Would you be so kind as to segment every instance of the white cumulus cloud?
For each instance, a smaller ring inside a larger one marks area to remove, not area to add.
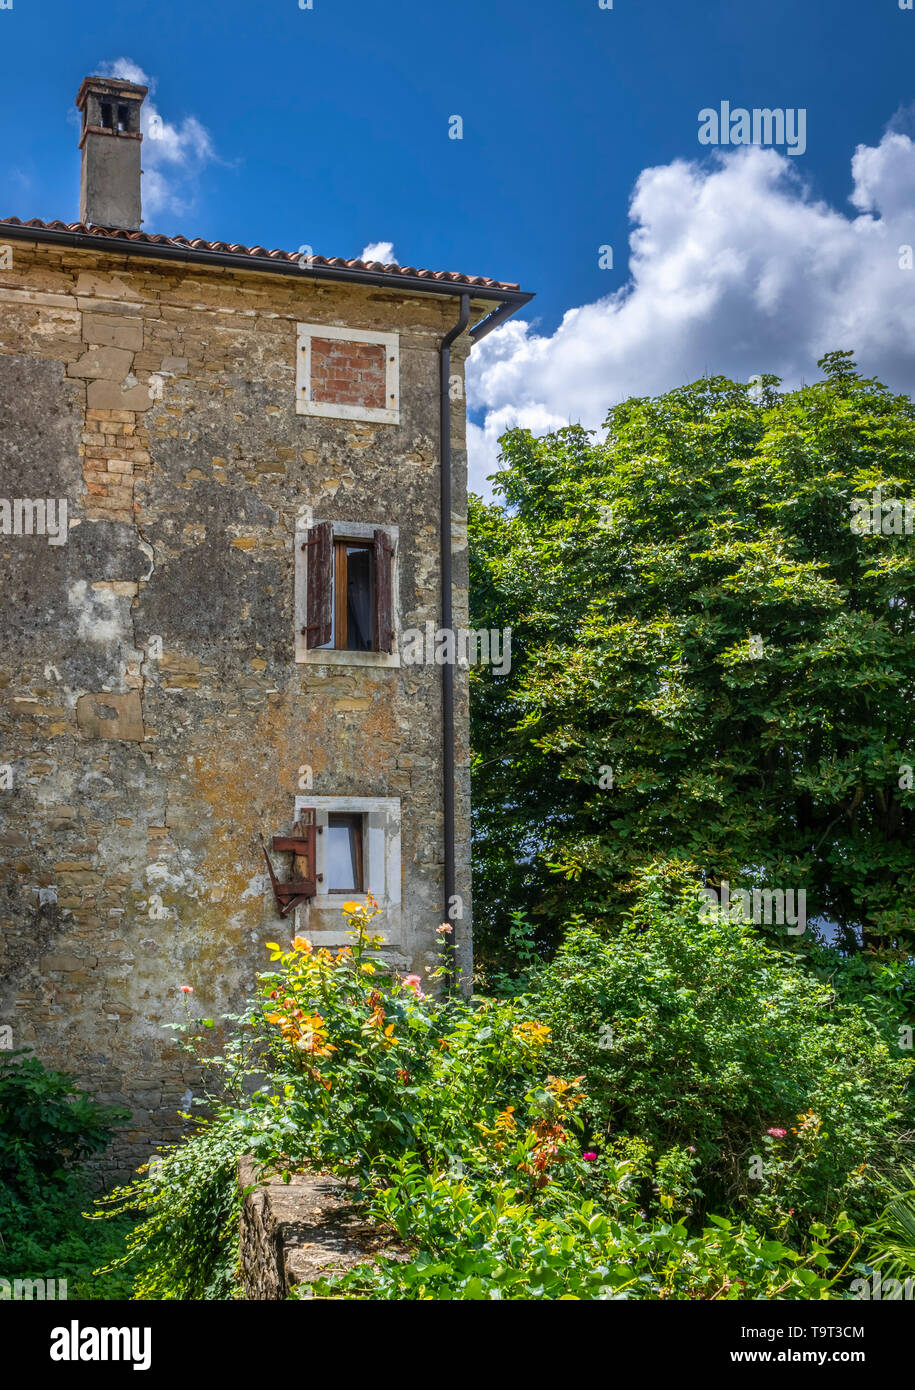
[[[365,246],[358,259],[366,262],[375,261],[385,264],[399,265],[399,263],[394,255],[394,249],[392,241],[372,242]]]
[[[723,373],[745,381],[757,373],[775,372],[789,387],[817,377],[816,359],[832,349],[853,349],[862,369],[902,391],[915,388],[915,270],[902,268],[900,248],[915,243],[915,144],[907,134],[890,129],[876,147],[858,146],[851,163],[853,213],[847,214],[812,196],[792,160],[770,148],[748,147],[700,162],[678,161],[645,170],[638,179],[631,202],[630,275],[627,285],[595,302],[568,310],[553,335],[539,334],[536,325],[514,320],[482,341],[469,358],[468,397],[484,421],[469,428],[471,487],[487,495],[486,475],[497,470],[498,434],[517,424],[541,433],[571,422],[599,428],[609,406],[629,396],[653,394],[708,374]]]
[[[142,191],[144,231],[154,230],[150,219],[161,213],[185,214],[193,209],[196,182],[204,166],[217,158],[212,141],[207,129],[193,116],[186,117],[179,123],[172,123],[164,118],[152,98],[155,82],[131,58],[123,57],[96,67],[97,75],[118,78],[149,87],[150,93],[145,100],[141,112],[143,182]]]

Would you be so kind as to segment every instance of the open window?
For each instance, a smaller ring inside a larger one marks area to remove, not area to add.
[[[296,612],[300,614],[296,659],[326,660],[346,664],[399,664],[396,645],[395,584],[396,529],[322,521],[297,534],[297,547],[304,563],[299,567],[300,591]]]
[[[362,894],[365,890],[364,860],[365,816],[359,812],[330,812],[327,819],[325,855],[326,868],[324,889],[326,893]]]
[[[382,910],[378,928],[388,941],[396,941],[400,936],[402,875],[401,854],[401,807],[400,798],[308,795],[295,798],[295,822],[315,826],[314,855],[310,870],[314,877],[315,893],[297,903],[297,929],[315,940],[340,945],[351,944],[340,909],[347,900],[365,902],[370,892]]]
[[[343,540],[335,540],[333,551],[333,579],[334,601],[332,643],[337,650],[373,651],[379,649],[376,640],[377,615],[375,609],[375,555],[373,546],[365,542]]]

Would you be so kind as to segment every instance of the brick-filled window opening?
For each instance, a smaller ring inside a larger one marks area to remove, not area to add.
[[[321,521],[309,529],[302,546],[306,554],[306,622],[302,629],[308,649],[330,648],[340,651],[390,653],[394,650],[393,575],[394,547],[384,529],[374,528],[371,540],[339,534],[343,526]]]
[[[329,325],[299,324],[297,328],[296,372],[296,410],[299,414],[396,424],[400,422],[399,397],[399,336],[394,333]]]
[[[380,410],[386,407],[386,358],[384,346],[377,344],[364,344],[314,337],[311,344],[311,399],[316,402],[331,402]]]
[[[364,818],[361,813],[329,813],[326,831],[325,854],[326,869],[324,891],[330,893],[362,893],[364,889]]]

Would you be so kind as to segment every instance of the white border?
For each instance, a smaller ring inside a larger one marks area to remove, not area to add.
[[[398,425],[400,421],[399,377],[399,334],[312,323],[298,323],[296,347],[296,414],[328,418],[336,418]],[[387,402],[393,400],[393,405],[381,409],[324,402],[314,402],[311,398],[311,342],[314,337],[348,341],[358,344],[383,344],[386,350],[386,370],[385,393]]]

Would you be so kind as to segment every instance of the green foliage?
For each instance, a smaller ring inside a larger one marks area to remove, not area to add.
[[[186,1141],[163,1151],[152,1165],[145,1165],[131,1184],[113,1191],[99,1201],[95,1220],[122,1220],[132,1212],[140,1218],[126,1236],[126,1246],[106,1268],[129,1281],[134,1299],[176,1300],[230,1299],[236,1290],[238,1221],[241,1199],[238,1184],[237,1161],[249,1148],[255,1114],[226,1108]]]
[[[422,1243],[422,1252],[406,1263],[387,1259],[313,1286],[318,1296],[382,1299],[512,1300],[739,1299],[824,1299],[837,1296],[833,1291],[851,1256],[836,1258],[835,1244],[854,1238],[849,1221],[841,1217],[831,1231],[817,1225],[804,1254],[762,1234],[749,1224],[715,1216],[700,1232],[691,1235],[683,1221],[649,1220],[625,1195],[626,1165],[613,1168],[614,1202],[570,1198],[541,1212],[507,1182],[478,1191],[465,1181],[425,1172],[421,1166],[404,1159],[395,1182],[375,1202],[374,1215]]]
[[[127,1112],[98,1105],[65,1074],[49,1070],[37,1059],[18,1051],[0,1055],[0,1182],[21,1198],[33,1194],[45,1181],[64,1181],[75,1163],[102,1152],[112,1139],[117,1122],[127,1118]]]
[[[50,1278],[68,1281],[68,1298],[116,1298],[124,1296],[126,1281],[119,1277],[93,1278],[94,1268],[116,1254],[130,1222],[125,1213],[118,1227],[101,1231],[87,1224],[82,1210],[90,1201],[90,1184],[81,1163],[104,1152],[125,1112],[98,1105],[66,1075],[46,1068],[39,1060],[20,1051],[0,1055],[0,1273],[5,1278]]]
[[[417,1150],[429,1161],[471,1142],[475,1125],[522,1092],[537,1063],[538,1047],[525,1026],[526,1008],[495,999],[433,1001],[424,993],[418,976],[401,977],[371,956],[377,942],[368,931],[376,909],[349,904],[343,909],[355,929],[355,946],[335,953],[314,950],[300,937],[289,951],[273,950],[274,969],[261,976],[261,1001],[250,1017],[250,1026],[265,1038],[272,1093],[258,1103],[275,1112],[257,1157],[272,1163],[286,1155],[332,1165],[367,1182],[402,1153]]]
[[[127,1274],[116,1268],[104,1268],[119,1257],[133,1224],[132,1212],[122,1213],[117,1221],[102,1229],[89,1223],[85,1209],[91,1204],[88,1183],[63,1190],[53,1186],[29,1201],[26,1207],[12,1211],[5,1195],[0,1197],[0,1272],[5,1279],[40,1278],[67,1281],[67,1297],[71,1300],[123,1300],[131,1297],[131,1280]]]
[[[912,1051],[912,1022],[915,1018],[915,958],[901,959],[875,959],[869,956],[847,955],[814,939],[804,943],[803,958],[815,977],[827,984],[841,1002],[858,1006],[875,1025],[892,1047]]]
[[[540,439],[520,429],[502,439],[504,508],[474,503],[470,515],[472,624],[513,629],[511,673],[472,672],[475,928],[482,953],[497,956],[508,911],[525,907],[548,944],[572,910],[620,919],[631,898],[633,871],[659,858],[689,864],[710,883],[807,890],[807,918],[837,922],[848,949],[861,943],[902,960],[915,942],[915,794],[903,765],[915,765],[915,536],[852,531],[851,502],[881,488],[885,500],[915,498],[915,405],[858,376],[846,353],[824,358],[826,380],[780,395],[769,377],[759,402],[745,385],[716,376],[653,399],[631,399],[610,410],[602,443],[575,426]]]
[[[909,1169],[902,1169],[908,1185],[903,1189],[894,1187],[892,1198],[878,1221],[863,1233],[867,1241],[867,1266],[879,1270],[882,1277],[903,1280],[915,1278],[915,1175]]]
[[[355,946],[331,953],[297,937],[289,949],[272,944],[272,965],[223,1060],[231,1096],[191,1139],[167,1152],[151,1172],[113,1196],[108,1210],[140,1209],[142,1219],[129,1239],[125,1263],[135,1271],[134,1296],[153,1298],[232,1297],[236,1278],[239,1156],[251,1152],[263,1172],[334,1171],[354,1178],[375,1219],[393,1227],[408,1247],[408,1258],[354,1271],[319,1289],[326,1296],[382,1298],[844,1298],[847,1267],[860,1248],[854,1211],[873,1208],[874,1173],[861,1159],[883,1145],[889,1162],[909,1062],[892,1059],[875,1025],[853,1007],[840,1004],[805,968],[734,923],[702,922],[693,890],[677,898],[660,878],[643,888],[640,911],[613,944],[580,923],[551,967],[524,960],[528,992],[501,999],[432,999],[415,976],[400,977],[379,961],[370,927],[374,909],[346,904]],[[820,1114],[803,1113],[791,1140],[763,1133],[816,1102]],[[765,1155],[765,1179],[754,1188],[746,1176],[753,1145]],[[243,1074],[264,1081],[255,1091],[238,1085]],[[606,1023],[615,1031],[611,1047],[600,1044]],[[715,1215],[710,1196],[729,1210]],[[826,1017],[818,1041],[814,1019]]]
[[[737,1203],[770,1230],[802,1232],[812,1219],[828,1220],[844,1209],[860,1220],[874,1217],[880,1201],[880,1178],[905,1152],[900,1132],[912,1123],[912,1057],[891,1044],[859,1006],[842,1001],[798,959],[764,943],[751,926],[717,913],[705,914],[695,888],[676,889],[669,877],[650,874],[626,924],[611,938],[580,921],[573,925],[538,990],[541,1017],[553,1030],[556,1069],[573,1067],[583,1075],[594,1127],[608,1136],[629,1133],[661,1151],[672,1145],[693,1147],[699,1158],[698,1180],[708,1208]]]
[[[252,1154],[262,1171],[289,1171],[308,1164],[358,1177],[367,1186],[375,1185],[403,1154],[416,1149],[430,1165],[444,1154],[459,1154],[478,1140],[477,1122],[491,1120],[505,1100],[521,1097],[543,1069],[538,1059],[547,1035],[529,1022],[524,1006],[497,1000],[434,1002],[423,993],[417,977],[400,978],[371,957],[377,942],[367,930],[375,911],[347,903],[345,912],[354,927],[355,946],[330,954],[297,937],[290,951],[271,944],[273,968],[260,977],[260,994],[240,1020],[240,1033],[221,1059],[209,1059],[211,1071],[222,1070],[227,1100],[210,1099],[215,1114],[191,1140],[162,1153],[151,1171],[106,1200],[108,1213],[137,1209],[143,1218],[131,1235],[122,1265],[133,1270],[136,1298],[228,1298],[234,1289],[238,1206],[236,1164],[242,1154]],[[245,1095],[244,1079],[267,1081]]]
[[[500,958],[508,965],[509,969],[499,968],[484,973],[483,977],[489,989],[500,996],[514,997],[526,993],[537,969],[542,963],[543,958],[536,939],[536,928],[523,911],[515,911],[510,914]]]

